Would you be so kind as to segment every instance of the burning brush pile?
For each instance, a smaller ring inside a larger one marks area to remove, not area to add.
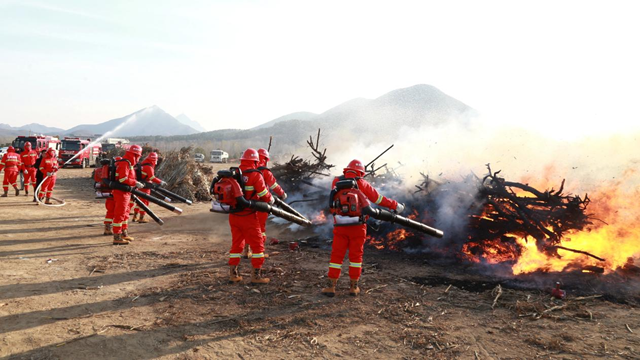
[[[156,170],[158,177],[167,182],[167,190],[194,201],[207,201],[211,199],[209,192],[209,187],[214,175],[212,168],[196,163],[191,155],[192,150],[191,147],[184,147],[177,151],[170,151],[163,154],[162,159]]]
[[[445,238],[441,241],[424,238],[419,234],[382,222],[372,231],[367,243],[380,249],[428,252],[460,261],[506,267],[515,275],[533,273],[562,272],[588,272],[600,274],[618,271],[625,273],[639,273],[640,268],[633,265],[634,257],[640,254],[640,221],[633,218],[628,227],[620,222],[620,213],[613,208],[616,196],[599,194],[599,201],[593,202],[588,195],[581,196],[564,193],[564,179],[557,190],[553,188],[541,191],[528,184],[510,181],[499,176],[500,171],[493,172],[487,163],[488,174],[481,179],[472,174],[458,182],[439,183],[422,174],[423,180],[414,193],[397,195],[401,201],[405,201],[412,213],[408,217],[444,230]],[[621,196],[617,199],[621,212],[626,207],[618,201],[625,199]],[[597,217],[607,215],[606,222]]]

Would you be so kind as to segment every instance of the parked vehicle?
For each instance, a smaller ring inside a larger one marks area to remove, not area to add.
[[[91,139],[84,139],[68,137],[65,137],[62,141],[60,153],[58,158],[58,162],[61,167],[70,166],[85,168],[92,166],[98,166],[100,154],[102,150],[101,144],[91,144]]]
[[[227,152],[220,150],[212,150],[210,154],[210,162],[215,163],[227,163],[228,161],[229,155]]]
[[[0,159],[6,152],[7,154],[8,148],[8,147],[1,147],[0,150]]]
[[[49,148],[53,148],[58,156],[59,153],[61,142],[58,137],[51,136],[37,135],[31,136],[18,136],[12,143],[12,145],[18,154],[24,151],[24,145],[30,141],[32,149],[40,153],[40,152]]]
[[[205,161],[205,155],[200,153],[196,153],[194,157],[195,161],[195,162],[200,163],[204,163]]]

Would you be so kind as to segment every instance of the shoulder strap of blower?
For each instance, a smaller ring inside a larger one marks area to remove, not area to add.
[[[114,160],[112,159],[110,164],[109,167],[109,171],[107,179],[111,181],[117,181],[116,177],[117,163],[126,161],[126,162],[130,164],[130,162],[126,159]],[[105,175],[104,173],[103,176]]]

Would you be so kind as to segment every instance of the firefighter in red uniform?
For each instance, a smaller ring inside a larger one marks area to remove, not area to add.
[[[162,185],[161,186],[167,185],[164,181],[156,177],[155,176],[155,169],[158,160],[158,156],[156,152],[151,152],[140,165],[141,171],[140,175],[141,175],[140,181],[145,182],[149,182]],[[145,223],[149,222],[145,217],[145,211],[137,206],[136,206],[134,210],[134,215],[131,222]],[[147,194],[151,194],[151,189],[147,188],[139,190]],[[148,206],[149,205],[149,201],[140,197],[141,201]],[[139,219],[136,219],[139,213]]]
[[[35,191],[36,184],[36,178],[37,168],[35,167],[35,163],[38,157],[38,151],[32,150],[32,146],[30,142],[26,142],[24,146],[25,150],[21,153],[22,169],[24,176],[24,184],[25,196],[28,196],[30,184]]]
[[[229,220],[232,236],[232,243],[229,262],[230,270],[230,282],[238,282],[242,280],[238,272],[238,268],[245,243],[248,243],[252,251],[251,263],[253,268],[251,282],[255,284],[263,284],[267,283],[271,280],[263,276],[261,271],[264,261],[264,243],[260,224],[257,212],[250,209],[246,209],[239,212],[229,214]],[[274,200],[266,187],[262,176],[257,168],[259,160],[258,152],[254,149],[247,149],[243,154],[241,158],[241,163],[239,167],[242,172],[244,187],[243,191],[245,199],[249,200],[264,201],[272,204]]]
[[[135,239],[128,235],[128,228],[127,221],[129,216],[131,192],[114,189],[112,191],[115,206],[114,207],[113,230],[114,238],[113,245],[126,245]],[[144,186],[142,183],[136,181],[136,176],[134,168],[140,158],[143,149],[138,145],[132,145],[126,152],[124,156],[121,160],[116,162],[115,177],[115,181],[128,186],[134,186],[141,190]]]
[[[109,173],[109,164],[104,164],[100,169],[96,169],[95,176],[94,180],[98,183],[102,184],[99,191],[105,194],[111,194],[111,196],[105,198],[105,202],[106,214],[103,222],[104,224],[104,228],[103,235],[113,235],[112,225],[114,216],[115,203],[113,198],[112,189],[108,188],[105,183],[108,179]],[[121,160],[122,158],[118,156],[113,159],[115,161]]]
[[[4,169],[3,188],[4,192],[2,197],[8,197],[8,186],[9,184],[13,186],[15,190],[15,195],[18,196],[19,194],[19,190],[17,184],[17,179],[21,166],[20,155],[16,153],[13,146],[9,146],[7,153],[3,155],[2,159],[0,161],[0,172]]]
[[[51,204],[50,200],[51,194],[55,185],[56,181],[56,173],[58,170],[58,162],[56,156],[55,150],[53,148],[49,148],[46,153],[45,156],[41,162],[39,169],[45,179],[41,185],[40,192],[37,196],[41,199],[44,197],[46,197],[45,204]]]
[[[361,274],[364,242],[366,237],[366,217],[362,216],[356,217],[350,217],[334,215],[334,236],[328,274],[329,284],[327,288],[322,289],[323,294],[331,297],[335,296],[336,284],[340,275],[344,257],[348,250],[350,285],[350,295],[357,296],[360,292],[358,282]],[[386,207],[399,213],[404,210],[404,205],[398,203],[379,194],[375,188],[362,178],[365,174],[365,168],[359,160],[352,160],[344,170],[344,175],[333,180],[332,188],[336,187],[337,182],[344,179],[354,179],[357,184],[357,189],[370,201],[380,206]]]

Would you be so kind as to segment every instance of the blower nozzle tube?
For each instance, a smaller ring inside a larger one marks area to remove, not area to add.
[[[383,209],[375,208],[368,206],[363,209],[363,214],[367,215],[373,218],[380,220],[398,224],[424,233],[428,235],[440,238],[444,237],[444,232],[438,229],[430,227],[425,224],[412,220],[389,211]]]

